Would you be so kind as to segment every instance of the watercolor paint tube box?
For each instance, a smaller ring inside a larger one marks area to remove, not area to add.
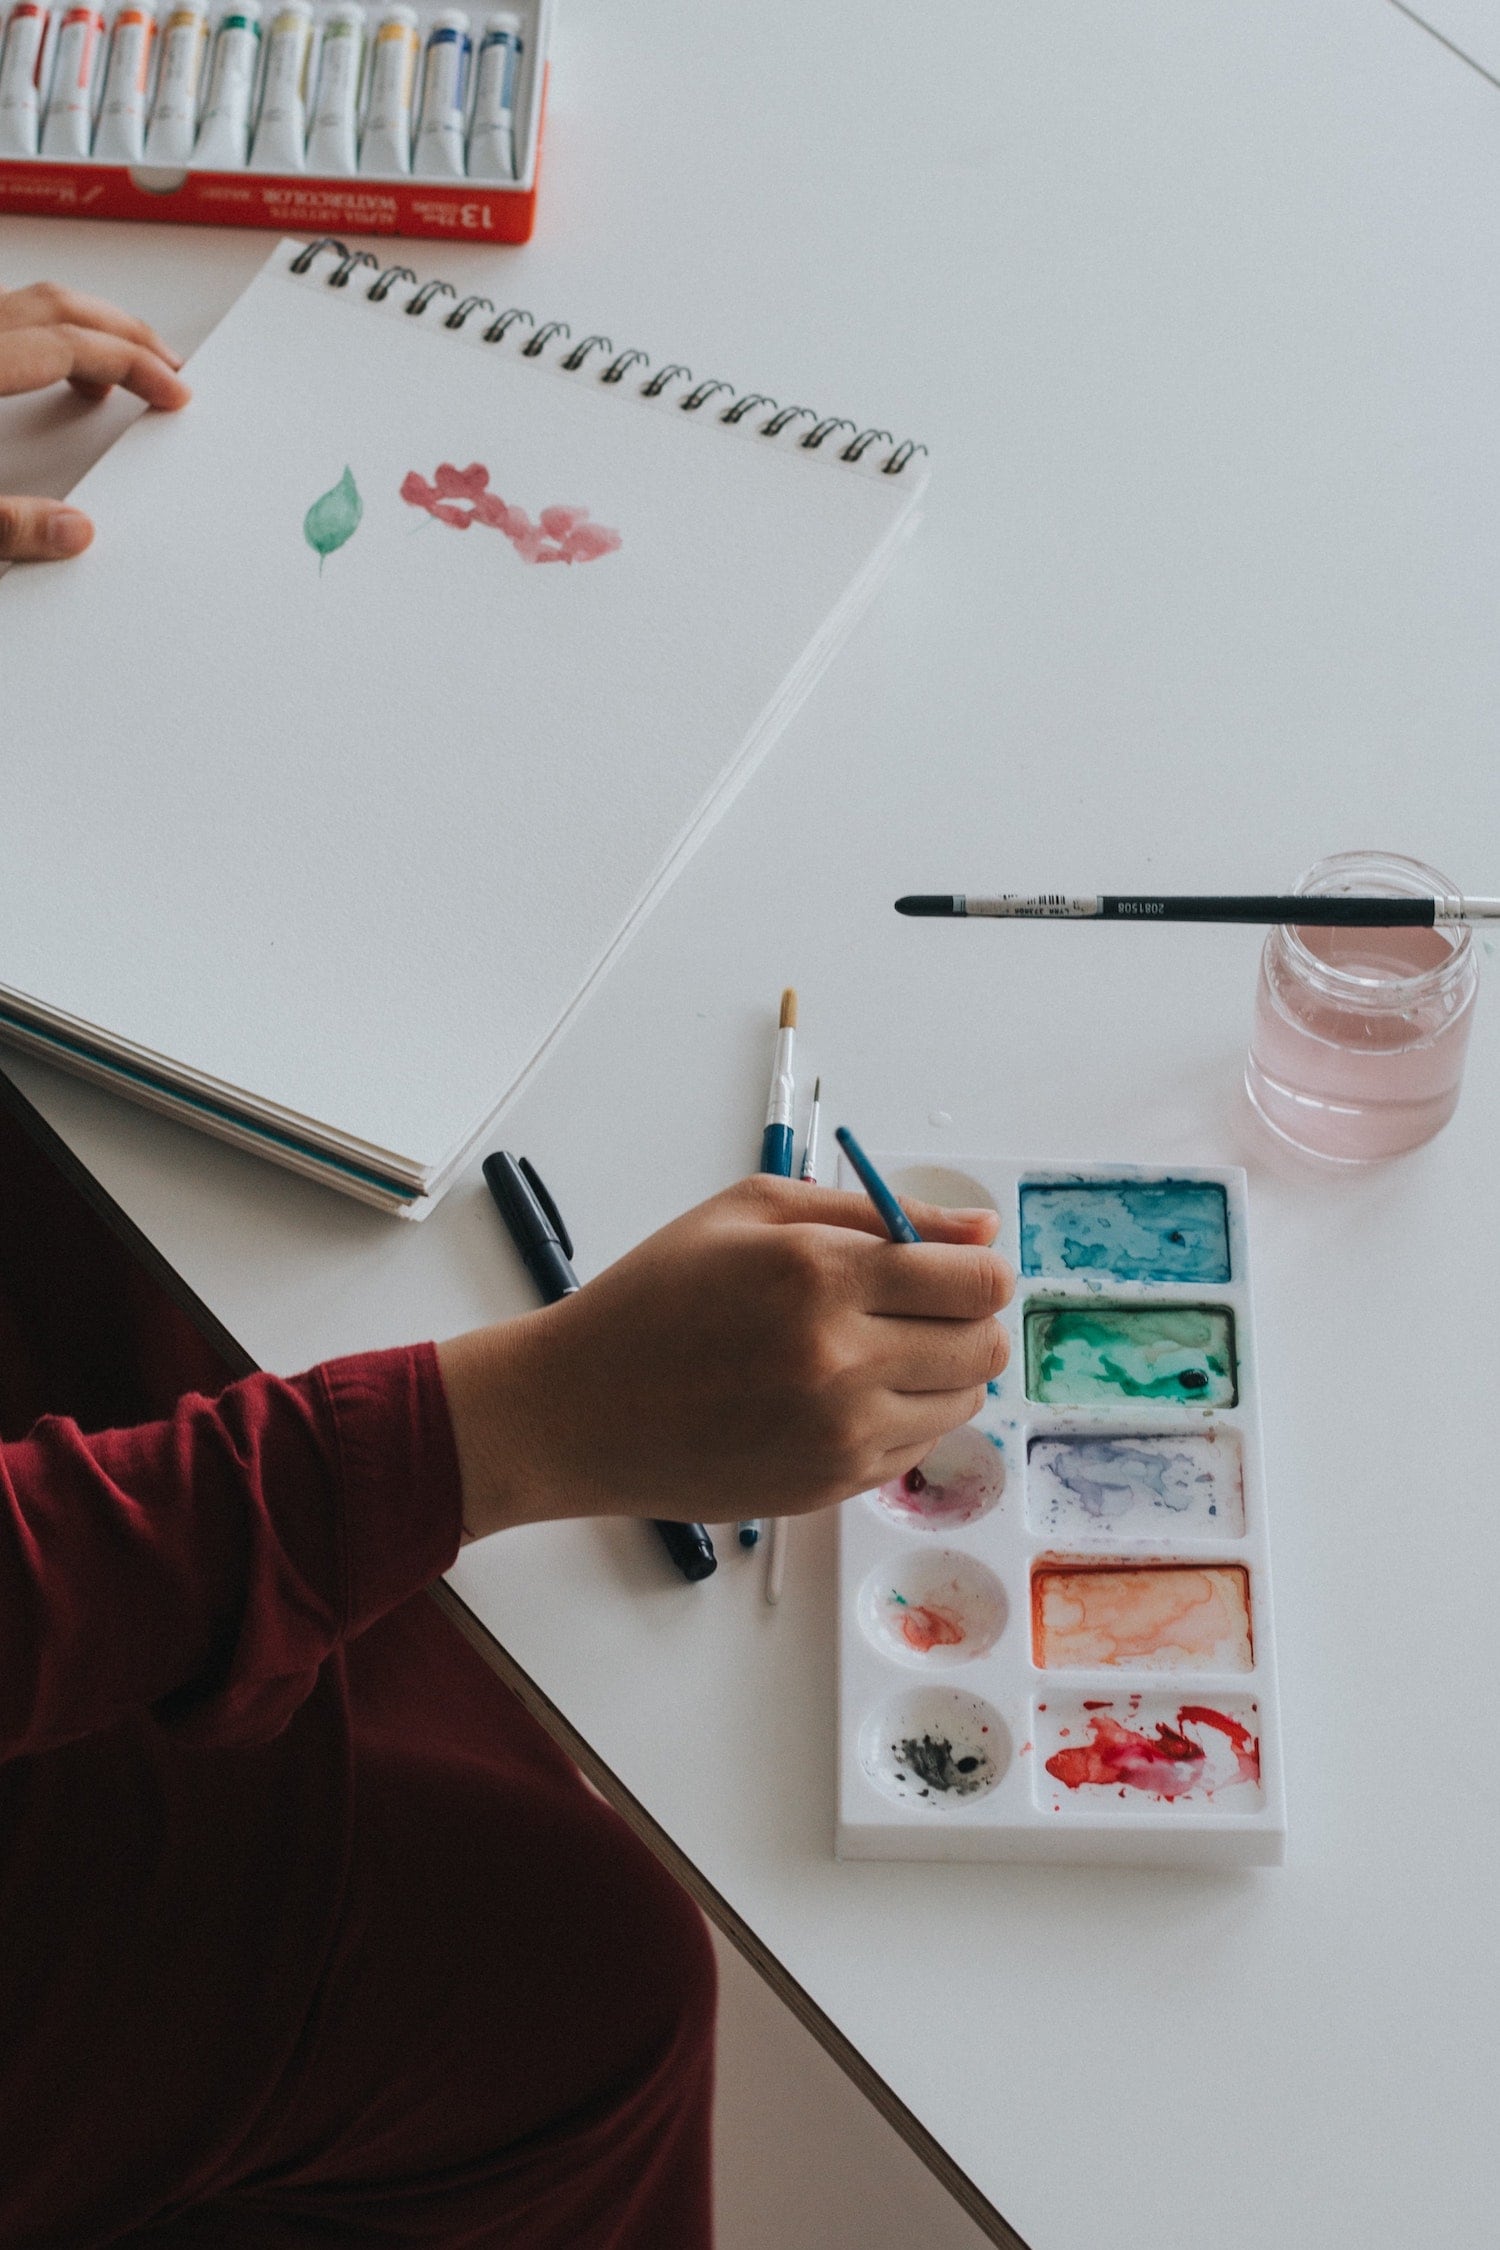
[[[1012,1356],[976,1420],[943,1440],[917,1469],[839,1510],[839,1858],[988,1859],[1222,1869],[1281,1862],[1285,1828],[1259,1397],[1249,1277],[1244,1174],[1231,1170],[1077,1167],[876,1155],[897,1192],[955,1205],[994,1205],[1002,1218],[997,1245],[1018,1271],[1015,1299],[1004,1315]]]
[[[344,234],[519,243],[529,240],[534,228],[554,0],[507,0],[521,23],[524,50],[516,85],[514,123],[516,179],[510,181],[368,172],[332,175],[306,170],[277,173],[246,167],[226,170],[129,164],[90,156],[0,155],[0,213],[273,230],[279,234]],[[64,6],[53,0],[38,70],[45,100]],[[102,9],[106,21],[93,80],[96,121],[103,87],[103,59],[118,5]],[[414,0],[423,52],[438,0]],[[327,8],[315,6],[312,86]],[[469,10],[476,47],[489,7],[477,4]],[[371,0],[365,14],[371,34],[381,14],[379,0]],[[368,37],[360,114],[369,101]],[[0,0],[0,22],[8,20],[13,0]],[[276,8],[267,0],[261,19],[268,23]],[[215,25],[224,9],[219,4],[208,11]],[[169,13],[169,0],[161,0],[158,22]]]

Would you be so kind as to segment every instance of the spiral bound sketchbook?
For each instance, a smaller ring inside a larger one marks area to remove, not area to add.
[[[66,567],[14,569],[0,583],[0,674],[7,814],[0,824],[0,1036],[367,1201],[419,1217],[437,1196],[808,692],[911,528],[924,468],[912,443],[694,376],[685,368],[324,242],[283,242],[188,366],[192,405],[135,422],[74,493],[100,526],[96,546]]]

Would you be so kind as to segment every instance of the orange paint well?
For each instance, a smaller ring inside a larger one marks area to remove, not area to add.
[[[1250,1671],[1254,1663],[1248,1571],[1239,1565],[1101,1564],[1040,1565],[1033,1573],[1031,1590],[1034,1661],[1043,1669],[1084,1669],[1124,1666],[1153,1671]]]

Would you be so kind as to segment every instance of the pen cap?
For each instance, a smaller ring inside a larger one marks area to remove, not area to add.
[[[405,0],[393,0],[381,12],[377,28],[394,25],[413,30],[417,28],[419,20],[416,8],[405,4]]]
[[[470,17],[466,11],[458,8],[446,8],[439,11],[432,17],[429,38],[445,30],[467,35],[470,31]]]
[[[506,34],[519,39],[521,31],[520,17],[511,11],[502,10],[490,13],[485,17],[484,27],[486,34]]]

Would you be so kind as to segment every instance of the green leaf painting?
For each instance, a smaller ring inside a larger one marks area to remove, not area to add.
[[[345,544],[358,528],[362,516],[363,504],[350,469],[347,465],[339,482],[319,497],[307,511],[303,525],[304,537],[311,548],[318,554],[320,575],[326,558]]]

